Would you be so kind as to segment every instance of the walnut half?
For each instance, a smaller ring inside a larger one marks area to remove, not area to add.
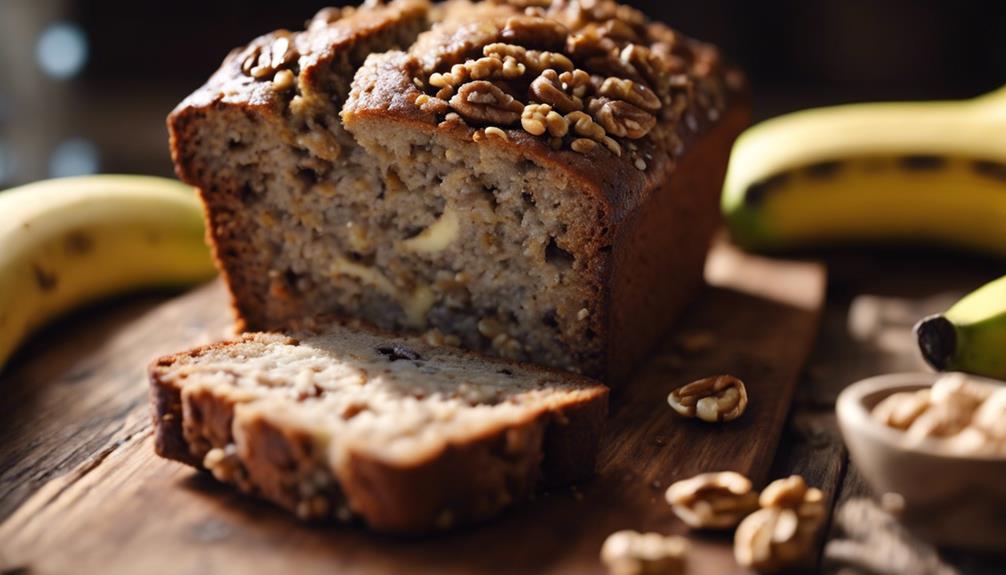
[[[657,120],[655,116],[627,102],[620,100],[613,100],[606,98],[596,98],[591,100],[588,109],[597,122],[610,134],[619,137],[626,137],[632,139],[643,138],[655,125]]]
[[[825,517],[823,494],[819,489],[807,486],[803,478],[797,475],[773,481],[762,492],[758,500],[762,508],[750,515],[741,522],[735,534],[734,547],[735,558],[741,566],[750,568],[762,573],[774,573],[797,564],[808,554],[813,545],[814,537]]]
[[[676,515],[691,527],[698,528],[725,529],[734,527],[747,515],[758,508],[758,493],[752,489],[751,481],[737,472],[704,473],[672,484],[666,492],[666,499]]]
[[[813,538],[807,536],[808,530],[802,526],[799,517],[793,509],[763,508],[750,515],[739,525],[735,534],[734,547],[735,559],[739,565],[763,573],[776,573],[796,563],[808,550]]]
[[[524,107],[521,103],[490,82],[483,80],[478,80],[463,84],[449,102],[450,106],[467,120],[502,125],[509,125],[519,120]]]
[[[742,381],[732,375],[719,375],[698,380],[676,389],[669,394],[668,402],[675,411],[686,417],[695,417],[708,422],[724,422],[736,419],[745,411],[748,401],[746,389]]]
[[[630,530],[623,530],[611,534],[604,542],[601,552],[601,559],[612,575],[682,575],[685,571],[685,560],[688,549],[688,543],[683,537],[667,536],[657,533],[640,533]]]

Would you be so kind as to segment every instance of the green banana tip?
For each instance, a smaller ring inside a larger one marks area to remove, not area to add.
[[[940,313],[924,318],[915,325],[914,329],[922,356],[928,364],[938,371],[944,371],[948,369],[956,352],[957,342],[957,336],[954,324]]]

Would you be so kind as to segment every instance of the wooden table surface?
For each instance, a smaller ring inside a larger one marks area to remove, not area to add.
[[[848,459],[835,423],[834,402],[839,390],[852,381],[879,373],[922,369],[909,327],[925,314],[943,310],[960,295],[1006,271],[1001,262],[949,256],[934,257],[900,253],[876,254],[827,254],[829,277],[827,303],[818,340],[801,380],[771,470],[772,478],[798,472],[824,490],[834,504],[829,525],[821,534],[817,568],[828,573],[1002,573],[1003,558],[978,557],[962,553],[938,552],[906,534],[874,503],[864,482]],[[62,374],[55,389],[11,388],[9,380],[0,390],[0,437],[10,436],[26,426],[39,426],[29,435],[46,439],[0,450],[0,523],[51,481],[67,473],[84,474],[101,463],[102,453],[93,458],[94,449],[107,444],[111,436],[128,443],[132,432],[142,430],[147,422],[124,414],[136,414],[143,396],[81,396],[79,410],[89,415],[83,426],[70,430],[54,424],[61,414],[46,412],[46,405],[66,405],[66,401],[51,401],[51,394],[74,395],[74,381],[85,381],[94,370],[110,368],[77,361],[79,373]],[[146,295],[88,310],[48,328],[31,342],[21,355],[32,363],[26,377],[33,382],[46,381],[65,354],[79,355],[81,338],[103,348],[103,361],[128,365],[137,361],[130,356],[130,341],[114,338],[116,326],[156,309],[168,296]],[[206,328],[162,316],[138,324],[130,333],[165,334],[166,342],[192,331],[193,337],[206,337]],[[226,321],[211,327],[222,335],[227,331]],[[53,359],[51,363],[34,361],[40,354]],[[68,451],[60,447],[69,442],[81,448]],[[209,540],[220,534],[204,533]]]

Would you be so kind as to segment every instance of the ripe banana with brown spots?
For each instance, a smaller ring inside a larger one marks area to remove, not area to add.
[[[141,176],[98,175],[43,181],[0,192],[0,368],[27,335],[56,316],[84,304],[116,294],[145,288],[185,286],[211,278],[215,272],[209,249],[205,245],[201,204],[193,189],[174,180]]]
[[[799,248],[827,245],[871,246],[878,244],[924,245],[960,249],[1006,257],[1006,87],[990,94],[966,101],[859,104],[809,110],[774,118],[752,128],[740,137],[734,148],[724,190],[723,209],[734,239],[745,248],[764,250]]]

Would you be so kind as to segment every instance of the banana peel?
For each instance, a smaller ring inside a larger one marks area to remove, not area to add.
[[[744,248],[767,251],[834,245],[923,245],[971,251],[1006,257],[1006,87],[987,95],[964,101],[855,104],[797,112],[763,122],[744,133],[735,144],[725,184],[721,205],[733,239]]]
[[[915,326],[915,330],[919,347],[925,360],[935,369],[942,371],[961,371],[1006,380],[1006,276],[988,284],[971,293],[952,306],[947,312],[925,318]]]
[[[0,192],[0,368],[24,339],[37,328],[71,309],[117,294],[146,288],[187,286],[207,280],[215,274],[212,258],[204,240],[203,211],[195,190],[174,180],[146,176],[98,175],[43,181]]]

